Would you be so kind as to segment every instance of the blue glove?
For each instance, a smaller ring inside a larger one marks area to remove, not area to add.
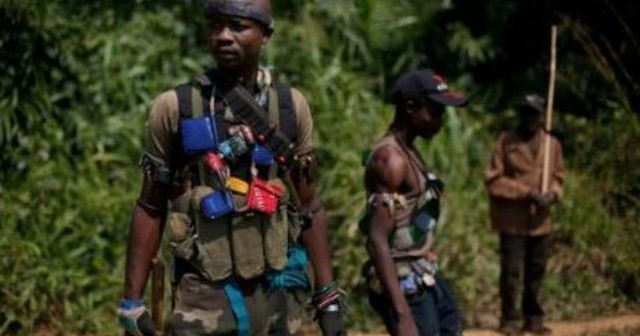
[[[117,313],[120,325],[124,328],[127,335],[140,336],[155,336],[155,328],[149,312],[145,308],[144,303],[142,299],[135,300],[123,299],[118,306]]]

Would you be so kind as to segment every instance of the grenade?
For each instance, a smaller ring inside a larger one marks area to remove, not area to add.
[[[204,157],[205,164],[208,169],[213,173],[220,174],[224,173],[227,169],[227,165],[226,164],[220,155],[217,154],[212,152],[208,152]]]
[[[223,156],[227,161],[234,161],[238,157],[248,152],[249,149],[245,140],[242,135],[235,135],[219,144],[218,149],[219,154]]]

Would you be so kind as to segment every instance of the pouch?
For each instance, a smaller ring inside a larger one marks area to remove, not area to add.
[[[436,222],[434,218],[428,213],[424,211],[420,211],[411,221],[411,225],[425,233],[431,230],[435,227]]]
[[[435,228],[436,224],[436,220],[428,213],[424,211],[421,211],[411,219],[411,234],[413,238],[414,242],[418,242],[422,240],[424,236]]]
[[[191,220],[187,214],[175,212],[170,214],[167,219],[167,225],[169,229],[169,237],[170,245],[173,251],[174,255],[185,260],[191,260],[195,255],[195,242],[196,236],[193,231],[193,227],[191,225]]]
[[[280,270],[286,266],[287,260],[289,222],[286,204],[281,204],[277,213],[270,218],[270,223],[264,228],[264,249],[268,265],[271,269]]]
[[[418,291],[419,287],[419,284],[416,278],[413,274],[410,274],[410,275],[403,277],[399,279],[401,289],[405,295],[410,295],[414,294]]]
[[[256,178],[254,178],[250,184],[247,199],[247,205],[249,209],[269,215],[271,215],[276,212],[278,204],[278,199],[282,196],[283,192],[279,185],[269,183],[263,180]]]
[[[222,158],[217,154],[213,152],[207,152],[203,158],[205,165],[210,172],[217,174],[221,176],[228,171],[228,167]]]
[[[402,251],[410,248],[415,246],[416,242],[412,233],[412,226],[404,226],[398,228],[392,233],[391,238],[392,245],[394,249]]]
[[[247,195],[249,188],[249,184],[246,182],[236,177],[229,177],[226,181],[226,188],[232,191],[233,198],[235,210],[237,212],[243,212],[247,210]]]
[[[428,273],[432,275],[435,275],[438,269],[437,263],[429,261],[423,258],[421,258],[411,262],[411,268],[413,272],[419,275],[421,274]]]
[[[231,161],[235,160],[238,157],[248,152],[249,149],[244,139],[241,135],[235,135],[219,144],[218,151],[226,160]]]
[[[216,126],[214,119],[207,117],[201,117],[199,118],[185,118],[180,120],[180,131],[182,139],[182,143],[185,151],[190,155],[199,154],[214,150],[218,147],[218,142]]]
[[[436,274],[437,268],[437,264],[428,261],[422,258],[415,261],[411,262],[411,268],[415,274],[421,278],[423,284],[428,287],[435,285],[435,279],[434,275]]]
[[[188,237],[191,227],[191,221],[188,215],[184,213],[173,212],[168,215],[167,220],[167,225],[169,229],[169,239],[171,244],[178,243],[184,241]]]
[[[232,256],[234,263],[234,270],[237,275],[244,279],[251,279],[262,274],[265,269],[265,255],[263,239],[263,226],[266,225],[264,216],[254,213],[245,213],[247,214],[231,216],[232,226]]]
[[[257,165],[270,165],[274,163],[274,158],[272,154],[266,147],[259,145],[255,145],[252,151],[252,161]]]
[[[246,182],[236,177],[229,177],[226,181],[226,187],[235,193],[242,194],[247,194],[247,193],[249,189],[249,184]]]
[[[233,198],[229,191],[225,190],[216,190],[202,198],[200,206],[201,212],[205,218],[210,219],[216,219],[231,213],[234,211],[234,205]]]
[[[211,188],[204,186],[198,186],[193,189],[192,196],[192,208],[195,213],[196,231],[195,239],[197,250],[197,262],[203,271],[206,278],[211,281],[220,281],[232,275],[233,269],[232,255],[229,237],[231,233],[230,221],[229,216],[219,218],[211,219],[204,217],[202,209],[199,207],[205,202],[201,202],[205,197],[215,193]]]

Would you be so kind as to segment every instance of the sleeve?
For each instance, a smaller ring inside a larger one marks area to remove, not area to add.
[[[297,142],[294,150],[295,154],[299,155],[311,152],[313,149],[313,121],[309,105],[306,99],[301,92],[294,88],[292,88],[292,98],[297,119]]]
[[[566,174],[564,164],[563,152],[562,148],[561,143],[554,138],[554,142],[553,161],[554,165],[553,168],[553,172],[550,186],[549,190],[555,193],[558,198],[562,197],[564,193],[564,182]]]
[[[144,152],[143,153],[143,161],[149,161],[155,166],[174,167],[177,147],[178,135],[178,122],[179,118],[177,97],[175,91],[171,90],[163,93],[155,98],[147,123],[147,134]]]
[[[503,132],[494,146],[491,157],[486,167],[484,176],[485,184],[491,196],[514,200],[521,200],[526,198],[531,190],[531,188],[525,184],[518,181],[508,176],[505,171],[505,153],[504,151],[508,135]]]

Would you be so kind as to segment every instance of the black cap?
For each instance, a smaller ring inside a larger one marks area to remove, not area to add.
[[[233,0],[208,0],[205,5],[205,17],[209,18],[222,15],[236,16],[251,19],[261,24],[262,24],[270,30],[273,30],[274,22],[270,13],[249,1]]]
[[[395,82],[392,93],[392,99],[393,103],[397,104],[407,100],[427,98],[432,101],[441,104],[451,106],[462,106],[467,105],[468,101],[463,94],[455,92],[449,92],[448,85],[442,77],[433,73],[430,69],[411,71],[404,74]]]
[[[533,94],[527,94],[522,100],[516,107],[520,110],[525,112],[532,110],[539,113],[544,113],[545,109],[546,100],[538,94],[531,93]]]

